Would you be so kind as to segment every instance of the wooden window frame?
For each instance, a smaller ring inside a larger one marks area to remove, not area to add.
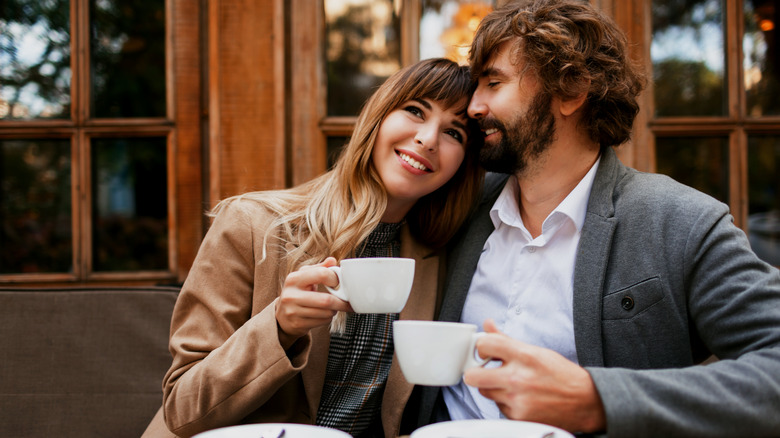
[[[0,274],[0,284],[10,283],[30,287],[75,284],[109,285],[114,284],[149,284],[183,281],[196,254],[201,238],[203,209],[201,147],[201,95],[201,3],[182,0],[165,0],[166,116],[161,118],[107,119],[90,119],[89,114],[89,83],[88,0],[72,0],[70,5],[71,27],[71,114],[68,120],[0,120],[0,139],[29,138],[70,138],[71,150],[72,261],[73,273]],[[168,269],[160,271],[92,272],[92,236],[90,168],[90,139],[94,137],[117,136],[137,137],[151,135],[166,137],[168,220]]]
[[[288,72],[290,79],[290,102],[288,113],[290,128],[290,154],[292,166],[288,166],[289,174],[288,185],[299,185],[325,172],[327,164],[326,142],[329,137],[349,137],[352,133],[357,116],[328,116],[326,105],[327,79],[325,75],[324,42],[325,23],[324,0],[289,0],[288,7],[290,18],[288,36],[290,51]],[[406,66],[419,60],[419,25],[422,9],[422,0],[403,0],[400,7],[401,65]]]
[[[744,29],[743,0],[726,0],[723,13],[726,20],[724,31],[724,48],[726,52],[725,74],[724,79],[727,85],[728,115],[720,117],[654,117],[653,84],[649,82],[648,87],[640,97],[640,112],[635,123],[631,142],[617,149],[623,163],[642,171],[656,172],[655,141],[656,137],[718,135],[728,137],[729,163],[729,206],[737,226],[746,230],[748,210],[748,185],[747,150],[748,136],[754,134],[769,134],[780,135],[780,116],[753,118],[747,117],[742,63],[743,57],[741,40]],[[614,17],[616,21],[627,33],[633,57],[642,62],[645,67],[648,78],[652,78],[652,63],[650,53],[652,30],[651,0],[590,0]]]

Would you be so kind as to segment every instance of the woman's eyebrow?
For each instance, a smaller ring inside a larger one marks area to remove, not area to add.
[[[426,100],[421,98],[412,99],[425,107],[426,109],[430,110],[432,109],[432,105]]]

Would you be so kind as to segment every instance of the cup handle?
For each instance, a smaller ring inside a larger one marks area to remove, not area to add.
[[[476,344],[479,339],[488,333],[483,332],[479,332],[472,335],[471,344],[469,350],[472,353],[468,355],[465,363],[463,371],[468,369],[474,367],[482,366],[489,362],[490,362],[491,358],[484,358],[480,357],[478,353],[476,348]]]
[[[326,285],[325,284],[325,288],[333,295],[345,301],[349,302],[349,300],[342,285],[341,269],[340,266],[332,266],[327,268],[331,270],[337,275],[339,282],[339,286],[336,288],[332,288]]]

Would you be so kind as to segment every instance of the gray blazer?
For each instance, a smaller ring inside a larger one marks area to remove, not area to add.
[[[603,401],[607,418],[607,431],[610,437],[715,437],[780,436],[780,271],[760,260],[751,250],[744,232],[734,226],[726,205],[662,175],[642,173],[621,164],[611,147],[603,153],[590,196],[577,254],[574,276],[573,311],[575,339],[579,363],[590,372]],[[488,175],[484,197],[474,217],[453,245],[439,320],[458,321],[482,248],[494,228],[488,214],[508,176]],[[420,424],[442,419],[439,387],[421,387]],[[706,366],[695,366],[712,354],[722,359]]]

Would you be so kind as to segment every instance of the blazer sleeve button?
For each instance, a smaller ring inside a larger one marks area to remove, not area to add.
[[[634,301],[632,297],[627,295],[622,298],[621,302],[621,306],[624,310],[628,311],[634,308]]]

